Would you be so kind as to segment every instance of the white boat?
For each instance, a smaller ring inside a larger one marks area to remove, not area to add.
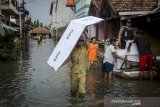
[[[139,72],[142,72],[140,71],[127,71],[127,72],[123,70],[116,70],[118,71],[114,71],[114,74],[117,76],[128,79],[138,79],[139,77]],[[149,71],[144,71],[144,78],[147,79],[149,78]],[[157,75],[157,74],[154,70],[153,73],[154,77],[158,76]]]

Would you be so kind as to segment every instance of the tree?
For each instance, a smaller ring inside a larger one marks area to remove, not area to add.
[[[40,26],[41,27],[43,27],[43,23],[41,21]]]
[[[36,27],[39,27],[40,25],[39,20],[37,20]]]
[[[30,20],[29,26],[32,28],[41,27],[43,27],[43,23],[38,20],[33,20],[35,21]]]
[[[36,20],[35,22],[34,20],[33,27],[36,28],[37,24]]]

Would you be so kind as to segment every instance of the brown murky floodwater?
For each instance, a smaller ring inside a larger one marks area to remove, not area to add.
[[[160,84],[158,80],[151,81],[147,80],[142,81],[132,80],[127,80],[120,78],[115,77],[112,81],[104,80],[101,75],[101,71],[99,70],[94,73],[87,75],[86,94],[86,98],[82,100],[75,98],[70,98],[70,74],[69,65],[66,65],[60,68],[58,72],[53,71],[46,63],[49,57],[55,46],[55,44],[52,39],[48,39],[43,43],[39,44],[34,40],[29,40],[29,48],[22,52],[21,56],[19,61],[11,62],[0,62],[0,107],[85,107],[104,107],[103,101],[104,103],[104,96],[111,97],[160,97]]]

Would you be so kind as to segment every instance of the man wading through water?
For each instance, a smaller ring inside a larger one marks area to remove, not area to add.
[[[130,42],[128,49],[127,47],[128,52],[130,52],[130,48],[132,44],[132,43],[136,43],[138,49],[139,55],[139,62],[140,70],[141,70],[139,74],[139,80],[143,80],[144,78],[144,72],[146,69],[146,64],[149,71],[150,76],[150,80],[153,80],[153,73],[152,69],[153,63],[153,55],[152,53],[150,41],[146,38],[142,30],[138,30],[136,33],[136,34],[135,38],[131,41]]]
[[[71,95],[72,97],[76,97],[78,91],[79,89],[79,97],[81,98],[85,97],[85,89],[86,75],[86,71],[88,67],[88,54],[87,47],[89,43],[89,40],[87,32],[85,31],[83,34],[83,37],[84,35],[85,39],[80,38],[77,44],[77,45],[71,54],[70,57],[71,63],[72,61],[71,74],[70,80],[71,86]]]

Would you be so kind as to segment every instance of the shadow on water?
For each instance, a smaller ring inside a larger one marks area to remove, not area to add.
[[[21,55],[22,57],[19,61],[15,62],[0,62],[0,107],[85,107],[103,107],[104,105],[103,103],[105,98],[112,97],[160,97],[160,86],[159,81],[151,81],[153,82],[147,80],[143,81],[131,80],[126,80],[119,78],[115,77],[111,82],[107,80],[102,78],[101,70],[97,70],[96,72],[91,73],[87,73],[86,86],[86,98],[82,99],[76,98],[70,98],[70,73],[69,64],[65,65],[60,68],[58,72],[53,71],[53,69],[49,67],[46,63],[56,44],[51,39],[47,39],[44,43],[38,43],[34,40],[29,40],[29,46],[28,50],[23,51]]]

